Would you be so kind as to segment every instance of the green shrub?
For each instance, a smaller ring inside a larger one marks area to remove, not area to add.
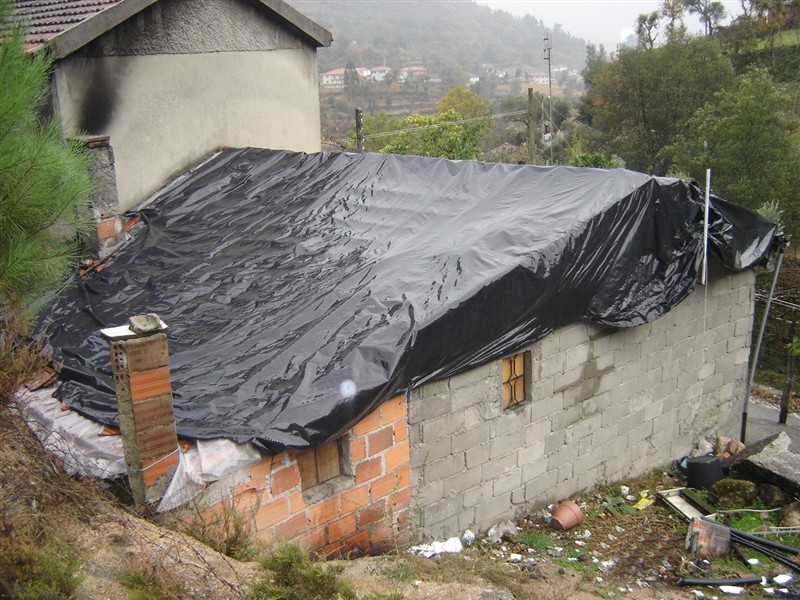
[[[350,586],[339,579],[343,567],[313,562],[305,552],[296,544],[285,544],[280,546],[270,555],[263,557],[258,564],[264,572],[263,579],[255,584],[250,593],[250,600],[355,600],[357,596]]]
[[[0,598],[11,598],[19,600],[37,600],[49,598],[71,598],[81,581],[75,572],[77,561],[75,552],[66,544],[61,545],[53,542],[44,545],[27,536],[12,535],[0,535]]]

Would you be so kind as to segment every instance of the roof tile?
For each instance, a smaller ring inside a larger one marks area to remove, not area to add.
[[[27,51],[36,51],[60,34],[100,12],[124,0],[14,0],[14,9],[17,16],[27,24],[28,28],[25,39]]]

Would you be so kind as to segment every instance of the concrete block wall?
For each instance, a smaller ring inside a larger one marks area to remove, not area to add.
[[[501,364],[499,360],[446,380],[426,384],[409,393],[409,432],[411,443],[411,467],[421,534],[440,540],[472,528],[484,530],[500,520],[567,497],[599,483],[634,476],[687,454],[697,436],[712,433],[735,435],[746,378],[753,313],[753,272],[742,273],[721,275],[706,289],[700,286],[676,308],[653,323],[629,329],[603,328],[581,323],[562,328],[527,348],[526,368],[531,372],[530,398],[518,406],[503,410],[501,394]]]
[[[287,451],[275,456],[266,456],[260,461],[210,486],[205,497],[213,500],[208,508],[212,513],[230,505],[245,515],[260,539],[278,542],[295,541],[307,550],[331,556],[353,553],[377,553],[407,542],[412,501],[406,397],[402,395],[388,400],[354,426],[342,441],[342,476],[303,491],[295,451]]]

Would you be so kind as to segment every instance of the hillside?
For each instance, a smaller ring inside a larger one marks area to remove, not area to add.
[[[528,16],[522,18],[478,4],[471,0],[457,0],[449,2],[433,2],[421,0],[377,0],[366,2],[355,0],[289,0],[290,4],[331,31],[334,38],[332,48],[319,50],[318,56],[320,72],[346,66],[349,62],[356,66],[372,67],[384,65],[394,68],[415,65],[423,66],[435,73],[458,67],[469,73],[479,74],[489,66],[506,69],[513,66],[526,65],[546,71],[543,37],[551,37],[553,65],[580,71],[585,63],[586,42],[565,32],[558,25],[552,33],[536,18]]]

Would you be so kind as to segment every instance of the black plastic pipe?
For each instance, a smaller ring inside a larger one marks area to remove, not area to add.
[[[753,577],[749,577],[734,579],[680,579],[677,583],[678,586],[720,586],[724,585],[739,586],[754,584],[760,584],[763,578],[754,576]]]

